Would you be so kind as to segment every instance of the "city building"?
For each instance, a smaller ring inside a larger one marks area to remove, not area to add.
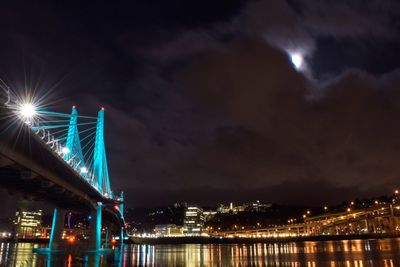
[[[24,211],[20,210],[16,212],[15,221],[14,219],[15,230],[16,236],[22,238],[32,238],[39,237],[41,234],[42,212],[42,210],[30,211]]]
[[[261,203],[258,199],[257,201],[249,203],[244,203],[240,205],[236,205],[232,202],[227,205],[222,204],[218,207],[217,211],[220,213],[224,214],[228,213],[232,214],[236,214],[240,212],[247,211],[251,211],[264,212],[273,205],[269,204],[267,204]]]
[[[156,236],[163,237],[183,236],[183,228],[182,226],[178,226],[174,224],[159,224],[161,225],[156,225],[154,231]]]
[[[251,210],[252,211],[259,211],[264,212],[273,205],[271,204],[267,204],[261,203],[258,199],[257,201],[247,204],[246,208]]]
[[[177,202],[173,204],[174,208],[184,207],[185,209],[187,207],[187,203],[185,202]]]
[[[201,208],[194,206],[188,206],[186,209],[184,217],[184,234],[189,236],[193,236],[200,235],[202,234],[205,218],[204,220],[203,210]]]
[[[227,205],[222,204],[218,207],[217,211],[220,213],[225,214],[229,213],[232,214],[236,214],[239,212],[243,212],[246,208],[246,204],[238,205],[233,204],[232,202]]]
[[[205,222],[209,221],[213,219],[217,213],[217,211],[213,210],[207,210],[209,211],[204,211],[203,213],[205,221]]]

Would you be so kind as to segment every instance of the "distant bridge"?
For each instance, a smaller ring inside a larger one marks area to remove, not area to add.
[[[97,117],[79,116],[75,106],[69,114],[54,112],[35,107],[33,103],[25,102],[9,92],[0,96],[0,186],[12,192],[18,192],[31,199],[45,201],[53,204],[57,207],[54,211],[52,227],[50,236],[49,249],[57,248],[60,243],[66,210],[74,210],[92,213],[90,244],[92,250],[101,250],[101,233],[102,219],[106,219],[118,226],[122,238],[125,231],[125,223],[123,215],[123,194],[115,195],[111,189],[104,139],[104,107],[99,110]]]
[[[304,236],[342,235],[379,234],[387,234],[398,235],[400,232],[400,203],[397,202],[376,204],[372,206],[356,210],[349,209],[348,211],[329,213],[327,212],[317,216],[305,218],[304,223],[280,225],[264,228],[239,229],[230,231],[220,231],[212,233],[217,236],[231,237],[252,238],[299,237]]]

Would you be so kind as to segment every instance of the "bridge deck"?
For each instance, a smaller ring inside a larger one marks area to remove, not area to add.
[[[79,209],[91,209],[96,202],[101,202],[107,205],[113,205],[118,204],[118,201],[106,198],[85,180],[70,166],[54,152],[37,136],[30,130],[28,126],[19,122],[15,124],[15,120],[4,107],[0,107],[0,185],[12,192],[18,192],[38,200],[50,201],[60,207]]]

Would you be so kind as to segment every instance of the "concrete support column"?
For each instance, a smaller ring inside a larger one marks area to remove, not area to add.
[[[90,237],[89,241],[90,245],[90,248],[94,250],[100,250],[101,248],[101,238],[102,218],[102,203],[98,202],[95,208],[92,212],[91,214],[92,220],[90,224]]]
[[[364,229],[367,229],[367,233],[371,232],[370,231],[368,221],[368,219],[365,219],[364,222]]]
[[[372,223],[372,233],[376,233],[376,229],[375,218],[373,218],[371,219]]]
[[[120,232],[120,244],[123,244],[124,240],[124,227],[121,227]]]
[[[106,229],[105,242],[104,247],[107,248],[109,247],[109,229],[108,228]]]
[[[60,247],[62,240],[62,236],[64,228],[64,222],[66,211],[61,209],[55,208],[54,210],[52,223],[51,234],[50,232],[49,248],[50,250],[54,249],[58,249]]]

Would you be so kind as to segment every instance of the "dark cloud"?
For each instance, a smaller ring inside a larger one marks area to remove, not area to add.
[[[256,187],[260,185],[269,185],[286,180],[300,181],[312,178],[341,186],[355,186],[361,189],[368,190],[375,186],[387,185],[387,190],[396,183],[397,170],[396,157],[398,153],[398,142],[394,140],[400,129],[396,123],[399,112],[396,102],[399,97],[395,83],[400,78],[397,72],[376,79],[362,72],[351,72],[319,88],[312,89],[302,76],[291,70],[287,57],[281,52],[267,46],[259,41],[237,41],[223,52],[201,57],[190,72],[191,88],[197,89],[204,105],[226,115],[238,124],[234,127],[216,128],[214,142],[202,151],[205,155],[200,160],[210,160],[209,166],[220,170],[223,165],[226,178],[245,187]]]
[[[368,35],[377,37],[382,36],[390,37],[394,38],[398,30],[400,9],[400,3],[394,0],[382,1],[377,0],[365,1],[361,0],[351,1],[342,0],[334,1],[329,0],[325,1],[298,0],[289,1],[301,17],[306,28],[315,33],[326,35],[332,35],[337,37],[350,36],[354,38],[360,37]]]
[[[320,195],[314,195],[317,184],[326,184],[321,200],[330,201],[355,194],[362,196],[390,191],[396,184],[398,170],[396,160],[400,143],[393,139],[400,133],[396,121],[400,111],[396,103],[399,96],[396,90],[396,83],[400,78],[396,72],[377,78],[359,71],[350,72],[324,84],[314,84],[293,69],[286,54],[266,44],[261,39],[247,39],[239,38],[226,45],[224,49],[200,54],[182,67],[172,78],[155,88],[157,92],[168,90],[168,100],[161,96],[156,99],[164,99],[156,109],[145,108],[138,110],[134,117],[144,123],[130,132],[125,125],[135,125],[136,123],[121,123],[121,134],[131,137],[132,144],[126,147],[135,158],[135,162],[121,164],[118,170],[126,170],[137,183],[132,184],[132,193],[138,189],[149,192],[162,191],[150,195],[153,201],[161,202],[166,199],[177,200],[200,201],[201,192],[215,191],[215,201],[222,201],[229,198],[242,199],[253,196],[266,200],[283,201],[293,203],[301,199],[302,203],[316,203]],[[132,197],[134,202],[151,201],[140,194]],[[290,193],[298,189],[298,194]]]
[[[344,0],[334,1],[327,0],[321,1],[304,0],[272,1],[257,0],[248,2],[241,12],[231,21],[236,27],[235,31],[239,31],[243,35],[250,35],[258,38],[262,37],[270,44],[288,52],[297,51],[307,56],[307,62],[312,64],[312,70],[318,77],[327,78],[323,75],[330,74],[336,76],[351,68],[364,69],[373,73],[386,73],[396,69],[399,60],[397,51],[399,47],[400,3],[395,0],[381,1],[377,0],[369,1],[348,1]],[[313,63],[318,60],[318,64]]]
[[[346,70],[343,66],[358,67],[362,64],[366,65],[377,60],[371,59],[363,60],[363,56],[367,58],[371,55],[394,55],[390,52],[380,53],[379,48],[386,46],[388,42],[398,49],[399,45],[400,3],[394,0],[382,1],[348,1],[342,0],[336,1],[324,0],[326,1],[299,0],[281,1],[277,0],[261,1],[251,1],[244,9],[235,22],[239,30],[244,34],[263,38],[270,44],[288,52],[298,52],[306,56],[308,63],[313,63],[314,59],[323,61],[316,68],[312,68],[311,72],[319,78],[322,72],[330,72],[339,67],[329,61],[339,62],[340,71]],[[322,60],[320,54],[314,57],[314,53],[320,53],[321,39],[327,40],[328,44],[344,40],[348,43],[342,47],[332,45],[328,51],[324,50]],[[351,48],[349,53],[340,54],[338,59],[334,49],[342,49]],[[345,59],[350,56],[350,60]]]

